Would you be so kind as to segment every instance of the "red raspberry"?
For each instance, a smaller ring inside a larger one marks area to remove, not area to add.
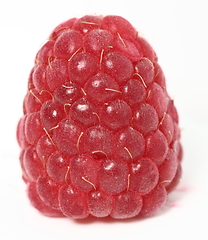
[[[146,217],[154,214],[164,206],[168,194],[178,183],[181,176],[181,168],[182,150],[180,142],[180,134],[177,111],[166,90],[166,84],[163,72],[157,61],[157,57],[154,51],[147,41],[141,37],[128,21],[118,16],[85,16],[79,19],[71,19],[59,25],[52,33],[48,41],[37,53],[34,66],[29,77],[28,90],[24,102],[24,116],[20,119],[17,129],[17,139],[21,148],[20,161],[24,180],[28,186],[28,195],[32,205],[45,215],[54,217],[63,216],[79,219],[92,215],[98,217],[105,217],[109,215],[115,218],[123,219],[137,216]]]

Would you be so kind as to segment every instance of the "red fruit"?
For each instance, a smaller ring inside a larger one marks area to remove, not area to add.
[[[112,218],[121,219],[131,218],[137,216],[141,210],[143,203],[143,201],[141,195],[136,192],[133,192],[129,190],[130,191],[122,192],[121,194],[113,196],[113,201],[114,199],[113,205],[113,209],[111,213]]]
[[[117,194],[122,192],[127,189],[128,183],[128,166],[126,162],[115,160],[108,159],[103,161],[101,166],[100,169],[100,187],[106,191],[107,192],[113,194]]]
[[[93,216],[100,217],[105,217],[109,215],[111,213],[112,209],[112,198],[113,198],[109,193],[108,195],[105,191],[99,190],[91,190],[88,195],[88,199],[89,213],[93,215]]]
[[[70,179],[73,184],[83,191],[89,192],[90,191],[97,188],[98,186],[99,171],[100,167],[99,164],[96,159],[95,159],[88,155],[82,154],[84,155],[77,155],[71,158],[70,169]]]
[[[76,187],[72,185],[73,184],[67,185],[66,184],[61,187],[60,186],[59,195],[59,205],[60,209],[62,212],[66,217],[70,217],[75,219],[79,219],[86,218],[89,214],[89,212],[87,202],[87,195]]]
[[[166,83],[164,74],[157,60],[157,56],[148,42],[140,36],[133,26],[124,18],[117,16],[87,16],[78,19],[73,18],[56,27],[48,40],[37,53],[34,66],[30,74],[28,82],[28,91],[24,100],[23,109],[24,116],[20,120],[17,127],[17,139],[21,148],[20,161],[24,181],[28,184],[28,196],[33,206],[45,215],[57,217],[64,216],[77,219],[84,218],[91,214],[96,217],[103,217],[110,216],[117,219],[151,216],[161,209],[166,201],[168,193],[173,190],[180,180],[181,172],[182,148],[180,142],[180,132],[178,114],[176,109],[166,90]]]
[[[45,202],[41,200],[37,192],[36,185],[36,183],[35,182],[31,182],[29,183],[28,184],[28,196],[32,205],[42,213],[47,216],[52,217],[62,217],[64,216],[62,212],[59,210],[54,209],[48,206]]]
[[[62,33],[56,41],[54,47],[54,53],[56,57],[61,58],[68,60],[72,55],[73,53],[79,49],[82,45],[82,35],[78,32],[73,30],[69,30]]]
[[[38,177],[44,173],[44,162],[40,160],[35,149],[33,146],[29,146],[29,147],[25,149],[22,161],[22,165],[26,172],[26,173],[31,180],[33,181],[37,181]]]
[[[131,61],[124,55],[122,55],[119,53],[112,51],[103,57],[102,62],[102,66],[101,66],[104,72],[108,74],[113,78],[120,84],[124,83],[125,82],[132,77],[133,73],[133,65]]]
[[[142,158],[144,159],[140,159],[134,162],[130,165],[130,180],[129,178],[130,184],[130,188],[138,192],[142,195],[146,195],[148,193],[153,189],[154,189],[158,182],[159,174],[158,175],[158,170],[155,163],[151,160],[147,158]]]

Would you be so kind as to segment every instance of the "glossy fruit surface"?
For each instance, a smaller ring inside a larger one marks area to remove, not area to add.
[[[180,133],[178,115],[173,101],[167,93],[165,77],[157,59],[155,52],[146,40],[142,38],[131,24],[120,16],[87,16],[77,19],[73,18],[57,26],[51,34],[48,40],[37,53],[34,66],[29,77],[27,93],[24,100],[24,116],[20,119],[17,129],[17,139],[21,148],[20,161],[24,180],[28,186],[28,195],[32,205],[45,215],[55,217],[64,216],[79,219],[92,215],[96,217],[105,217],[109,215],[114,218],[121,219],[136,217],[145,217],[153,215],[163,207],[167,199],[168,194],[180,180],[181,172],[182,148],[180,142]]]

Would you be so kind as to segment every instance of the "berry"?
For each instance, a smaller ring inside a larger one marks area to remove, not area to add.
[[[46,216],[55,217],[68,217],[76,219],[85,218],[90,215],[97,217],[103,217],[110,216],[117,219],[152,216],[165,205],[168,194],[178,183],[181,177],[182,148],[180,142],[179,118],[173,101],[167,93],[165,76],[158,62],[157,56],[148,42],[143,38],[139,34],[129,22],[120,16],[87,16],[78,19],[73,18],[57,26],[51,34],[49,39],[38,52],[28,80],[28,91],[25,97],[23,107],[23,116],[19,121],[17,128],[17,139],[21,148],[20,159],[22,170],[22,176],[28,187],[28,196],[33,206]]]

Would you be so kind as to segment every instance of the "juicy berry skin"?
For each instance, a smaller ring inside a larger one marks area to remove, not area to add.
[[[177,185],[181,177],[182,148],[180,142],[179,118],[173,101],[167,93],[165,77],[157,59],[155,52],[146,40],[142,38],[131,24],[120,16],[87,16],[78,19],[73,18],[57,26],[51,34],[48,40],[41,48],[36,56],[34,66],[31,71],[28,82],[28,90],[24,100],[23,108],[24,114],[17,125],[17,139],[21,149],[20,162],[22,169],[22,176],[28,187],[28,196],[33,206],[46,216],[55,217],[65,216],[76,219],[85,218],[90,215],[97,217],[103,217],[110,216],[117,219],[123,219],[135,217],[148,217],[153,215],[165,205],[168,193]]]

